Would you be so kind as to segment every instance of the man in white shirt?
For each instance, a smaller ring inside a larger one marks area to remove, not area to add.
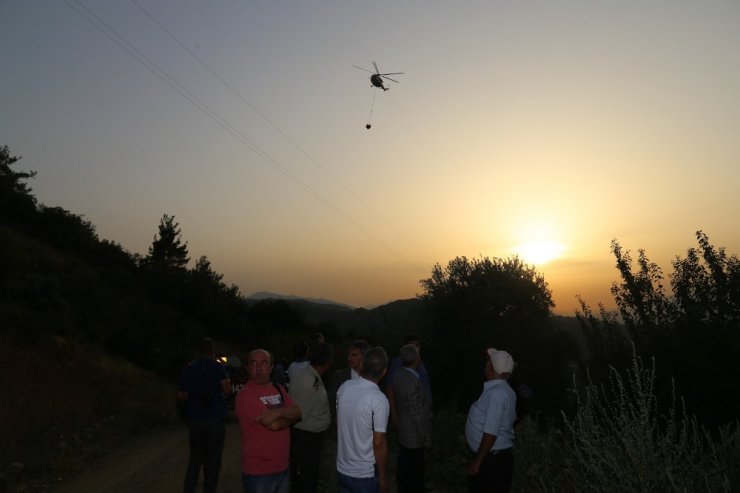
[[[513,456],[512,452],[514,436],[513,426],[516,419],[516,395],[507,382],[514,367],[514,361],[509,353],[491,348],[487,350],[488,360],[485,367],[486,381],[481,395],[477,401],[472,404],[468,414],[465,431],[466,440],[474,458],[468,466],[468,472],[471,476],[470,492],[484,492],[506,493],[510,490],[513,474]]]
[[[339,389],[337,396],[337,423],[338,435],[337,468],[340,493],[367,493],[388,492],[386,468],[388,450],[386,435],[389,413],[389,403],[384,393],[379,389],[378,384],[387,371],[388,359],[386,352],[380,347],[375,347],[368,350],[363,357],[360,378],[347,380]]]
[[[360,377],[359,373],[362,366],[363,355],[371,348],[367,341],[358,339],[351,342],[347,350],[347,367],[335,371],[329,379],[327,391],[332,417],[332,423],[329,432],[329,438],[332,442],[336,442],[337,393],[340,386],[348,380],[355,379]]]

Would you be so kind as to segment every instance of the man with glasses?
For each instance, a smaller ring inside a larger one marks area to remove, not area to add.
[[[245,493],[288,493],[290,485],[289,470],[290,426],[301,419],[301,411],[283,386],[273,383],[270,378],[273,368],[272,354],[263,349],[256,349],[249,353],[247,360],[249,380],[243,389],[236,396],[236,413],[242,433],[242,476]]]

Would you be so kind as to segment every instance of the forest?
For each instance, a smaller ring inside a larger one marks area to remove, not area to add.
[[[153,225],[153,241],[145,254],[128,252],[124,246],[99,237],[92,222],[59,206],[45,206],[35,196],[29,183],[36,173],[14,170],[19,158],[6,146],[0,147],[0,318],[2,346],[30,354],[53,341],[73,342],[124,362],[172,383],[204,335],[216,339],[221,346],[239,354],[256,347],[266,347],[282,359],[290,359],[292,345],[318,330],[336,347],[336,367],[342,367],[347,342],[362,337],[396,355],[404,334],[415,333],[423,340],[423,358],[431,374],[435,406],[435,446],[429,453],[436,484],[448,491],[463,491],[466,448],[461,436],[468,407],[481,391],[485,348],[492,346],[509,351],[517,361],[513,385],[523,385],[531,391],[524,404],[525,415],[517,426],[515,491],[731,491],[740,485],[740,382],[740,259],[712,243],[704,231],[695,232],[696,244],[675,257],[667,274],[640,249],[635,255],[613,239],[611,247],[616,269],[611,291],[618,310],[613,312],[582,300],[570,326],[554,315],[550,288],[542,275],[518,258],[460,257],[430,267],[430,277],[421,280],[419,297],[372,309],[342,310],[326,318],[308,316],[300,305],[282,300],[248,300],[236,285],[227,285],[205,254],[193,259],[176,216],[164,213],[158,225]],[[0,471],[22,451],[33,452],[27,437],[43,435],[43,431],[32,431],[35,399],[23,394],[26,375],[6,359],[0,382],[11,398],[3,406],[0,442],[11,445],[0,450]],[[107,413],[111,408],[99,403],[89,413]]]

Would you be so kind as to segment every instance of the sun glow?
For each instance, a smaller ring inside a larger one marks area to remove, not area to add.
[[[558,242],[544,241],[534,241],[520,245],[515,248],[515,252],[526,262],[536,265],[541,265],[551,261],[560,257],[564,250],[564,246]]]

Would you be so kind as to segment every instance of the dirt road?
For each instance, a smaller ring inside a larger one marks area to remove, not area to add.
[[[188,433],[185,423],[180,422],[158,428],[132,440],[124,446],[116,449],[103,459],[96,460],[76,478],[65,480],[52,490],[57,493],[181,493],[188,459]],[[227,422],[225,443],[218,489],[219,493],[241,493],[243,489],[241,479],[240,455],[241,451],[239,424],[233,418]],[[337,445],[327,442],[322,453],[322,464],[319,491],[335,491],[330,485],[330,474],[336,456],[329,450]],[[390,448],[389,462],[390,493],[396,493],[395,482],[395,447]],[[436,493],[444,493],[443,489],[435,489]],[[199,484],[197,491],[202,491]]]
[[[155,430],[144,436],[136,438],[124,447],[91,465],[90,469],[76,478],[61,484],[54,491],[61,493],[93,493],[97,492],[116,493],[138,493],[145,492],[168,493],[180,493],[188,460],[188,433],[184,424],[175,425]],[[230,420],[226,427],[226,437],[219,483],[219,493],[238,493],[242,491],[240,465],[240,434],[238,424]]]

